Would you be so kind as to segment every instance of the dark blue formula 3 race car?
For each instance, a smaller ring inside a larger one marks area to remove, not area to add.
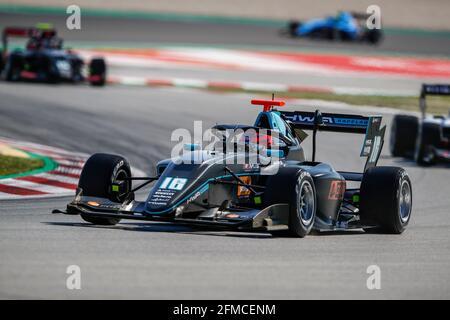
[[[399,114],[395,116],[392,122],[390,140],[390,150],[393,157],[401,157],[414,159],[418,165],[425,166],[433,165],[440,162],[445,163],[450,163],[450,109],[448,115],[439,115],[427,116],[426,111],[427,107],[426,102],[426,96],[450,96],[450,84],[423,84],[421,90],[419,102],[421,113],[421,117]]]
[[[58,37],[56,31],[48,26],[29,27],[28,28],[18,27],[8,27],[3,30],[2,37],[2,51],[0,55],[0,71],[3,79],[10,82],[21,81],[57,83],[61,82],[78,83],[87,81],[94,86],[103,86],[106,81],[106,64],[103,58],[95,58],[90,61],[87,73],[84,67],[84,63],[81,57],[71,50],[64,49],[62,39]],[[15,49],[10,52],[8,50],[8,40],[12,37],[28,38],[24,49]]]
[[[336,40],[352,42],[364,42],[372,44],[377,44],[382,40],[383,36],[381,29],[369,29],[366,24],[369,15],[364,13],[348,12],[344,11],[337,14],[338,15],[317,19],[312,19],[304,22],[296,21],[290,21],[285,29],[281,30],[281,34],[286,34],[294,38],[308,38],[313,39]]]
[[[383,144],[385,127],[381,127],[381,117],[298,111],[278,111],[273,107],[285,105],[282,101],[252,100],[253,104],[264,105],[264,110],[258,116],[254,125],[217,125],[213,127],[214,132],[237,132],[231,141],[229,135],[216,135],[227,139],[217,140],[210,149],[203,149],[196,145],[188,145],[180,156],[161,161],[157,164],[156,175],[151,177],[132,177],[128,161],[122,156],[106,154],[94,154],[87,160],[82,171],[75,198],[67,206],[66,211],[54,210],[68,214],[79,214],[85,221],[99,225],[115,225],[122,219],[130,219],[156,221],[239,230],[267,231],[274,234],[286,233],[302,238],[312,231],[337,231],[362,228],[366,231],[397,234],[402,233],[410,220],[412,207],[412,191],[411,182],[405,170],[398,167],[384,167],[376,166]],[[344,172],[336,170],[329,164],[315,160],[316,134],[320,131],[328,131],[366,135],[360,156],[367,157],[364,172]],[[313,153],[310,161],[306,159],[302,145],[307,136],[305,131],[312,130]],[[145,201],[135,201],[134,192],[151,182],[155,182]],[[220,147],[231,142],[232,147],[227,149]],[[350,182],[360,187],[349,187]],[[132,184],[138,181],[142,181],[138,186]]]

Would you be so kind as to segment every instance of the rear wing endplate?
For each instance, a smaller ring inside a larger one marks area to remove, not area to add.
[[[32,28],[14,27],[8,27],[3,30],[2,35],[2,47],[3,53],[7,53],[8,39],[10,37],[30,37],[33,31],[33,29]]]
[[[6,27],[2,33],[2,47],[3,53],[6,53],[8,44],[8,38],[13,37],[23,37],[27,38],[35,36],[39,36],[50,37],[56,35],[56,30],[51,28],[41,29],[43,28],[29,27]]]
[[[384,141],[386,126],[381,127],[382,116],[373,116],[367,117],[359,115],[355,115],[331,113],[321,113],[321,124],[317,126],[317,131],[323,131],[365,134],[364,143],[360,155],[362,157],[367,157],[364,171],[371,167],[376,166],[381,153]],[[314,130],[315,124],[315,112],[292,111],[281,111],[280,113],[288,120],[295,129],[310,130]]]
[[[437,95],[450,96],[450,84],[422,84],[422,86],[419,103],[422,116],[424,119],[426,112],[426,96],[429,95]]]

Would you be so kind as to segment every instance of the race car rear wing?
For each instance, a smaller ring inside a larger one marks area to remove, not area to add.
[[[315,140],[316,131],[325,131],[351,133],[366,134],[360,156],[367,158],[364,171],[371,167],[376,166],[384,143],[384,138],[386,126],[381,127],[382,116],[373,116],[367,117],[359,115],[355,115],[332,113],[321,113],[317,109],[316,112],[292,111],[282,111],[280,112],[285,118],[292,125],[294,129],[313,130],[313,161],[315,161],[316,138]]]
[[[3,30],[2,37],[2,45],[3,55],[7,52],[8,43],[8,39],[12,37],[19,37],[28,38],[36,36],[47,38],[50,38],[56,35],[56,30],[51,28],[24,27],[7,27]]]
[[[317,130],[322,131],[329,131],[351,133],[359,133],[363,134],[366,132],[369,122],[369,117],[365,117],[360,115],[354,115],[331,113],[321,113],[321,124],[318,125]],[[308,130],[313,130],[314,126],[315,112],[295,111],[281,111],[280,113],[285,117],[297,128]]]
[[[420,93],[419,104],[423,119],[425,117],[426,111],[426,96],[429,95],[439,95],[450,96],[450,84],[422,84],[421,95]]]

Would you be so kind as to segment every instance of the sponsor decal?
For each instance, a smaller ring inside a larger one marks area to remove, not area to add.
[[[114,168],[113,171],[112,178],[117,176],[117,173],[121,166],[122,167],[124,164],[124,160],[120,160],[122,161],[118,161],[120,162],[118,163],[117,164]]]
[[[302,171],[300,174],[300,179],[302,179],[306,176],[310,176],[309,172],[305,171]]]
[[[257,196],[258,197],[254,197],[254,203],[258,205],[262,203],[262,201],[261,197]]]
[[[346,126],[352,126],[363,127],[363,128],[367,127],[368,123],[368,120],[362,119],[343,118],[334,118],[335,124]]]
[[[166,177],[161,184],[158,189],[154,192],[152,196],[148,202],[148,204],[158,206],[166,206],[171,200],[177,191],[181,191],[185,186],[188,180],[188,179],[184,178]],[[198,195],[196,194],[191,198],[189,202],[194,200]]]
[[[401,173],[401,180],[405,179],[408,175],[406,171],[403,170]]]
[[[258,163],[245,163],[243,166],[243,170],[248,171],[258,171],[260,167]]]
[[[239,215],[234,213],[232,213],[225,215],[226,218],[230,218],[232,219],[241,217]]]
[[[160,189],[166,189],[175,190],[179,191],[183,189],[187,181],[187,179],[185,178],[180,178],[166,177],[160,187]]]
[[[343,126],[360,127],[364,128],[368,126],[368,120],[366,119],[362,119],[335,117],[331,117],[323,116],[322,120],[324,124],[333,124]],[[295,114],[291,116],[287,116],[288,119],[294,122],[301,123],[314,123],[314,116],[306,116],[299,114]]]
[[[346,182],[341,180],[333,180],[330,185],[330,189],[328,197],[329,200],[342,200],[343,198],[346,187]]]
[[[188,204],[196,200],[201,194],[201,192],[199,191],[197,192],[187,200],[187,204]]]
[[[159,189],[155,191],[151,198],[148,202],[151,205],[160,206],[164,206],[168,204],[174,195],[175,195],[176,191],[167,189],[159,188]]]
[[[251,193],[249,189],[243,186],[239,185],[237,191],[237,196],[240,197],[246,197],[250,196]],[[246,184],[251,184],[251,177],[249,176],[243,176],[239,178]]]
[[[304,116],[300,114],[296,114],[292,116],[287,116],[288,119],[294,122],[305,123],[314,123],[314,117],[312,116]],[[323,123],[327,123],[331,124],[333,123],[333,119],[330,117],[323,117],[322,119]]]
[[[380,152],[381,144],[382,141],[380,136],[376,136],[374,139],[374,142],[371,155],[370,156],[369,161],[370,163],[374,163],[377,161],[379,152]]]

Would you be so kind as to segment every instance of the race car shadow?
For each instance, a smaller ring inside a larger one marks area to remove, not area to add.
[[[367,233],[361,229],[355,229],[353,230],[332,231],[325,231],[315,232],[310,235],[321,236],[319,237],[326,236],[340,236],[347,235],[345,236],[352,235],[363,235]]]
[[[187,226],[179,224],[164,223],[158,222],[130,222],[120,223],[114,226],[102,226],[81,222],[42,222],[48,225],[72,227],[78,227],[102,229],[110,229],[127,231],[140,232],[169,233],[186,234],[190,235],[209,236],[231,237],[246,238],[268,239],[285,238],[297,239],[287,234],[279,234],[273,235],[269,233],[257,232],[234,231],[194,226]],[[332,231],[313,231],[307,236],[339,236],[362,235],[366,233],[361,229],[354,230]]]
[[[43,222],[44,224],[57,226],[76,227],[80,227],[102,229],[109,229],[139,232],[173,233],[194,235],[213,236],[235,237],[254,238],[272,238],[272,235],[268,233],[263,233],[245,232],[224,230],[199,227],[186,226],[178,224],[163,223],[157,222],[130,222],[120,223],[114,226],[101,226],[88,223],[78,222]]]

